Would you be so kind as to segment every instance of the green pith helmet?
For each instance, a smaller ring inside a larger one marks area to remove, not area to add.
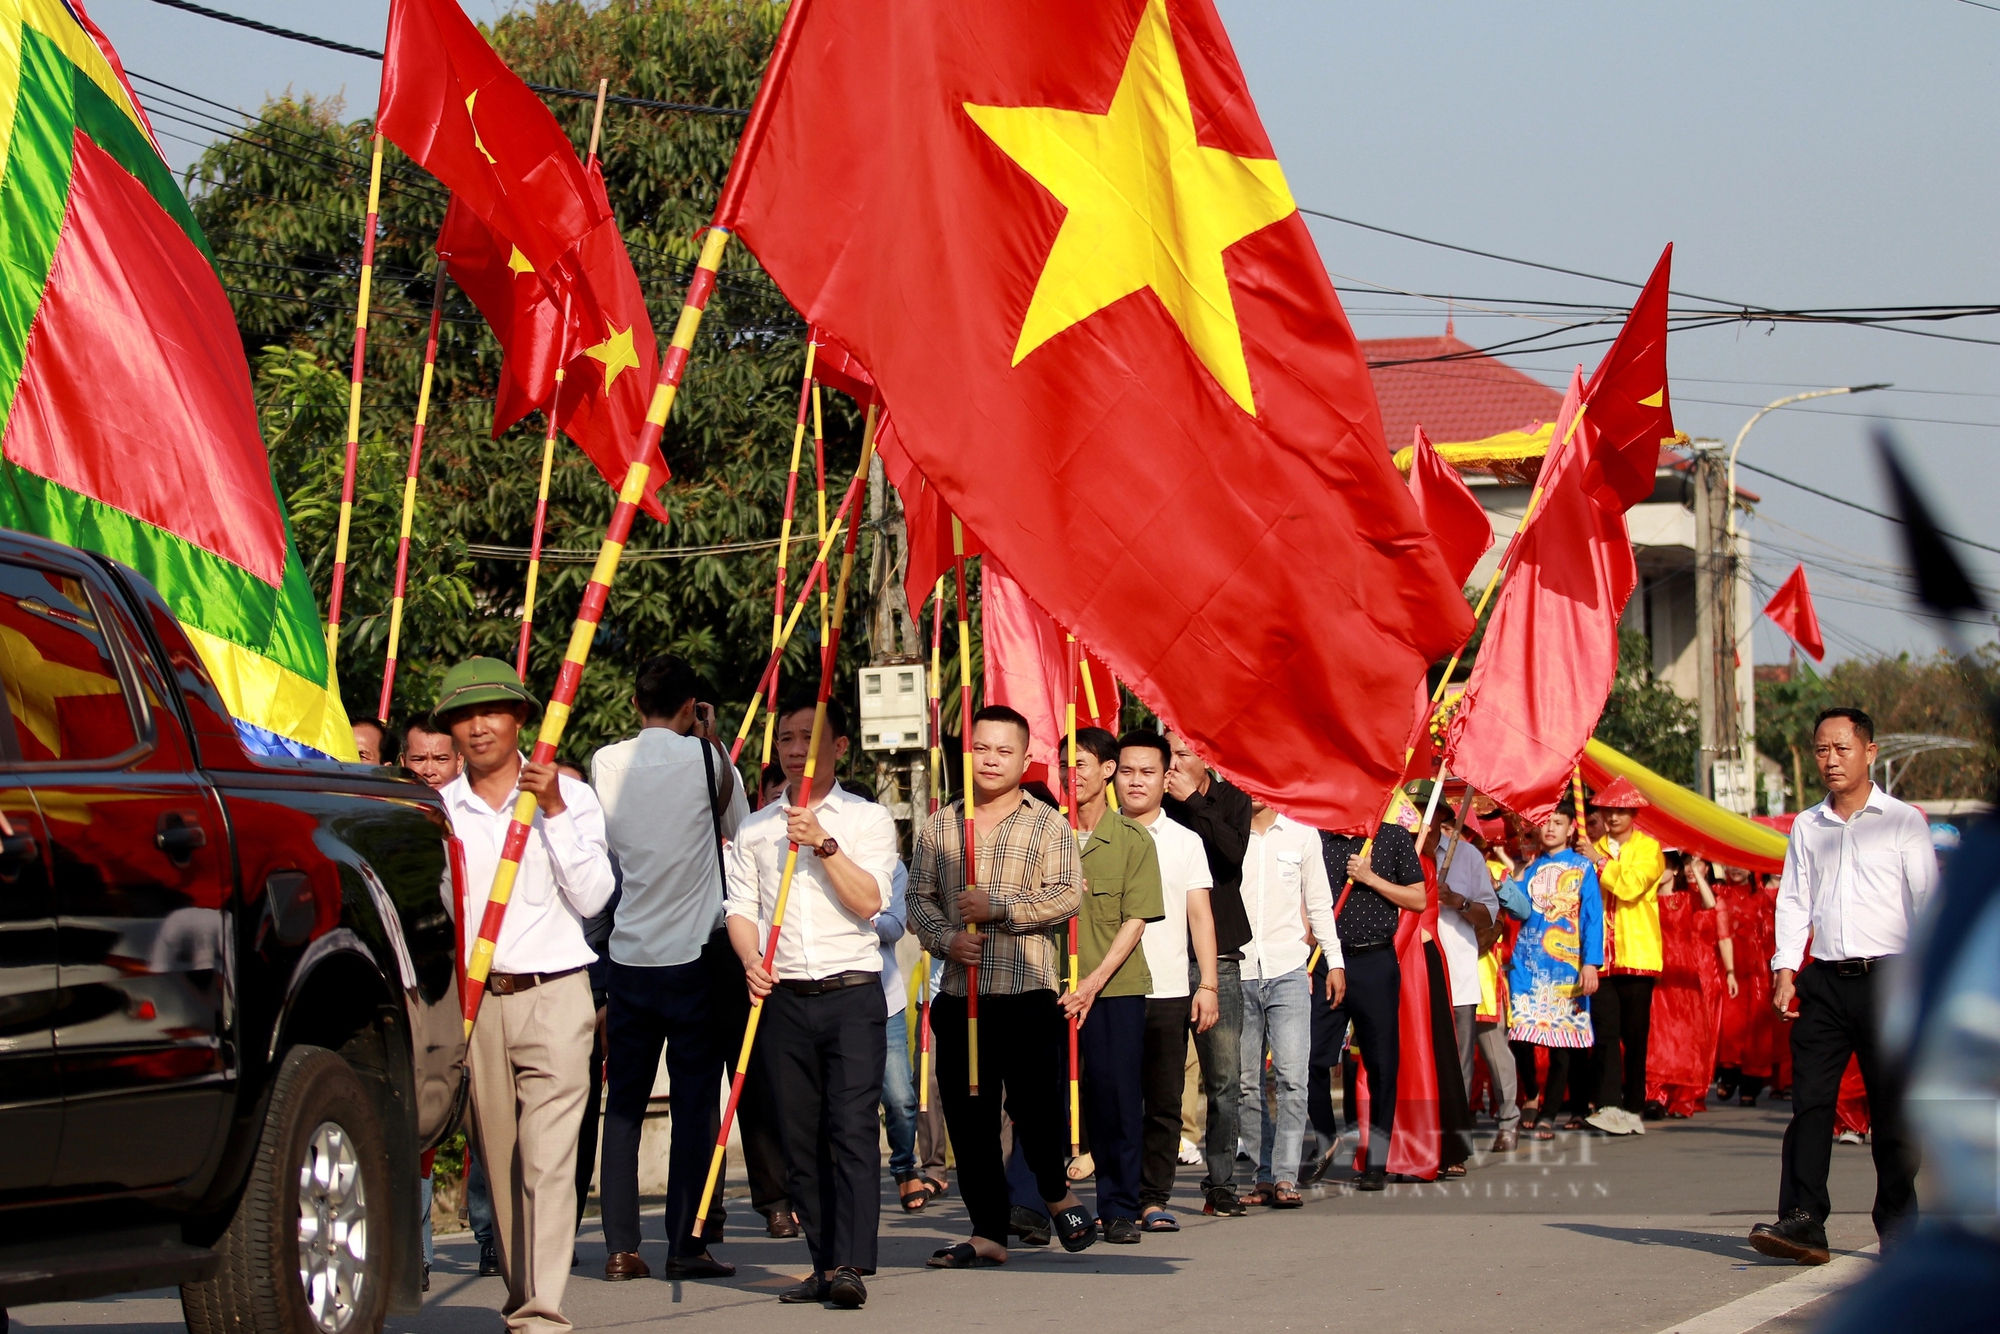
[[[442,723],[447,723],[450,711],[476,705],[499,703],[523,703],[529,708],[531,718],[541,707],[540,702],[529,692],[512,666],[498,659],[483,656],[469,659],[451,668],[443,679],[433,714]]]

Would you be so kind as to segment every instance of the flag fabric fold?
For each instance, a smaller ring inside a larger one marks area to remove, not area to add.
[[[1804,566],[1800,563],[1763,609],[1766,616],[1816,661],[1823,661],[1825,649]]]
[[[73,1],[14,0],[0,47],[0,143],[6,144],[0,190],[0,250],[6,257],[0,306],[0,524],[113,557],[134,568],[158,589],[186,628],[231,712],[245,745],[256,753],[354,757],[353,739],[332,677],[317,607],[270,472],[237,325],[205,241],[108,43]]]
[[[917,0],[854,0],[807,10],[796,38],[807,52],[772,96],[768,136],[746,182],[737,230],[796,307],[861,359],[891,407],[908,460],[1042,609],[1086,638],[1126,683],[1216,766],[1272,805],[1318,827],[1359,832],[1372,828],[1412,727],[1412,683],[1471,631],[1470,613],[1389,458],[1366,365],[1261,126],[1212,0],[1023,1],[1009,6],[941,6]]]
[[[1415,504],[1438,547],[1452,578],[1462,587],[1494,540],[1491,520],[1458,471],[1442,459],[1420,425],[1415,428],[1408,482]]]
[[[1067,632],[1033,601],[995,556],[982,558],[980,592],[985,702],[1014,708],[1030,721],[1029,762],[1053,770],[1066,765],[1067,708],[1074,689],[1080,726],[1101,725],[1116,733],[1118,724],[1108,697],[1113,688],[1108,669],[1079,643],[1079,658],[1089,660],[1103,718],[1092,719],[1080,684],[1070,684]]]
[[[1587,460],[1582,481],[1585,492],[1625,511],[1653,495],[1661,447],[1675,440],[1667,375],[1668,308],[1672,245],[1667,245],[1611,347],[1583,391],[1585,411],[1577,433]]]

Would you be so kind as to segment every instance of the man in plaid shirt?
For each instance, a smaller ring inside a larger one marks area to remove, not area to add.
[[[1065,1249],[1080,1251],[1096,1241],[1096,1226],[1066,1181],[1065,1019],[1057,1000],[1064,955],[1060,932],[1080,906],[1084,880],[1077,843],[1061,813],[1021,791],[1030,735],[1026,719],[1005,706],[988,706],[975,714],[972,733],[977,851],[975,888],[966,889],[963,803],[940,808],[917,835],[909,882],[909,920],[926,950],[947,960],[932,1019],[944,1113],[974,1234],[969,1241],[936,1252],[928,1263],[937,1268],[972,1268],[1005,1263],[1009,1197],[999,1138],[1002,1101]],[[970,1093],[967,968],[976,965],[980,1019],[979,1096]]]

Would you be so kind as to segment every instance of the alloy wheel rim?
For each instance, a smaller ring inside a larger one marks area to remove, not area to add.
[[[365,1296],[368,1253],[367,1204],[361,1170],[348,1132],[338,1122],[324,1121],[311,1133],[298,1168],[298,1239],[299,1273],[306,1304],[317,1327],[326,1334],[339,1334],[351,1324]]]

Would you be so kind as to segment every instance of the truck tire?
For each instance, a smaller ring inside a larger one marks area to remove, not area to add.
[[[386,1215],[395,1200],[382,1130],[367,1091],[347,1061],[327,1049],[302,1045],[289,1050],[273,1083],[253,1167],[231,1221],[214,1247],[223,1260],[213,1279],[181,1287],[184,1315],[189,1334],[379,1334],[386,1314],[388,1258],[382,1246],[393,1234]]]

